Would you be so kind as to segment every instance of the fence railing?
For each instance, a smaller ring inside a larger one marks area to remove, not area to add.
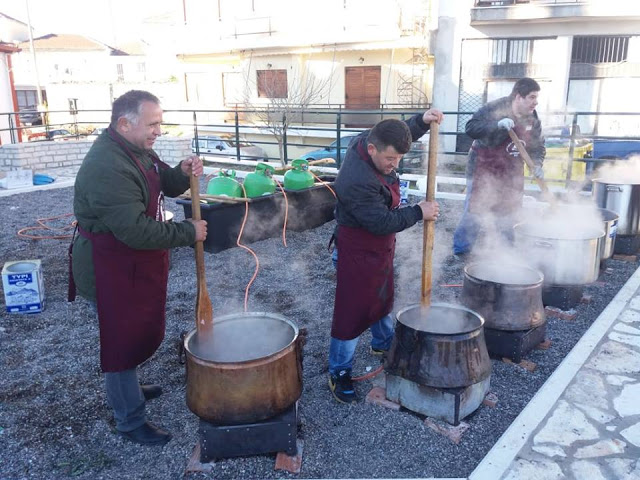
[[[164,111],[163,129],[168,133],[196,137],[219,137],[231,147],[202,153],[213,159],[220,157],[242,160],[282,160],[286,162],[301,157],[315,149],[326,149],[329,141],[336,141],[331,150],[326,150],[326,156],[335,158],[337,166],[341,165],[350,137],[383,118],[406,119],[425,110],[387,107],[374,110],[355,110],[339,108],[314,108],[279,110],[238,108],[215,110],[168,109]],[[576,176],[576,164],[582,176],[597,163],[610,160],[588,153],[609,141],[640,141],[640,112],[585,112],[540,112],[548,151],[547,158],[562,165],[562,173],[549,180],[568,185]],[[49,111],[44,117],[44,125],[20,125],[17,120],[19,114],[14,112],[0,113],[0,125],[7,125],[0,133],[12,143],[85,137],[93,128],[107,127],[111,112],[107,110],[78,110],[77,112],[61,111]],[[460,128],[448,129],[441,126],[439,155],[454,163],[467,154],[471,140]],[[427,144],[414,144],[414,148],[407,154],[400,168],[401,172],[418,173],[424,170],[421,160],[427,153]],[[249,153],[244,146],[250,136],[252,144],[268,150],[270,154]],[[461,115],[469,116],[474,112],[452,111],[444,113],[446,118],[454,118],[448,125],[458,125],[457,117]]]

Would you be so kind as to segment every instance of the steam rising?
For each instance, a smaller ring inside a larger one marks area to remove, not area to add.
[[[212,332],[206,336],[193,335],[189,341],[188,348],[191,353],[201,359],[214,362],[228,363],[249,361],[273,355],[288,346],[295,338],[296,333],[294,329],[289,323],[270,316],[243,316],[239,314],[231,318],[215,319]]]
[[[398,320],[405,325],[419,331],[436,334],[458,334],[471,332],[481,327],[483,323],[482,317],[474,312],[454,305],[434,304],[426,308],[421,305],[414,305],[403,310],[398,313]]]
[[[604,165],[597,170],[595,177],[600,181],[604,183],[625,184],[640,184],[640,156],[633,156],[627,160],[617,161],[612,165]]]

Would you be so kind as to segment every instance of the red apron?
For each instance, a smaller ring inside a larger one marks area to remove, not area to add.
[[[117,372],[134,368],[152,356],[164,338],[165,328],[165,311],[168,277],[168,253],[167,249],[145,250],[133,249],[118,240],[110,233],[89,233],[80,228],[78,233],[91,241],[96,283],[97,306],[100,330],[100,357],[102,372]],[[120,139],[111,135],[138,167],[145,177],[149,191],[149,204],[144,214],[160,222],[164,217],[164,204],[159,169],[170,168],[154,155],[153,162],[156,167],[147,171]]]
[[[494,214],[505,215],[513,214],[521,208],[524,188],[524,163],[516,147],[509,138],[497,147],[472,147],[477,154],[470,201],[470,212],[481,215],[490,212]],[[518,125],[513,129],[525,146],[530,137],[530,132],[525,130],[524,126]]]
[[[338,242],[337,282],[331,336],[340,340],[350,340],[356,338],[371,326],[392,311],[394,299],[394,274],[393,263],[395,251],[395,233],[384,235],[375,235],[364,229],[339,225],[337,234]],[[400,196],[399,183],[388,184],[382,175],[372,166],[377,177],[390,192],[392,197],[390,209],[398,208],[400,204]],[[368,156],[360,143],[358,150],[363,161],[367,161]]]

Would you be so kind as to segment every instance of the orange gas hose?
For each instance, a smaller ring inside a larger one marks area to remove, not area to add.
[[[310,171],[310,172],[313,176],[314,177],[330,191],[337,200],[337,196],[333,189],[328,185],[328,183],[319,178],[317,175]]]
[[[277,179],[273,178],[273,179],[276,183],[280,189],[282,191],[285,203],[285,214],[282,233],[283,243],[285,247],[287,247],[286,238],[286,228],[288,220],[288,207],[289,209],[287,195],[282,185]]]
[[[65,239],[74,237],[72,233],[57,233],[49,235],[34,235],[25,233],[29,231],[42,231],[65,232],[74,229],[77,222],[73,220],[70,225],[62,227],[53,227],[45,224],[49,221],[69,217],[74,217],[73,213],[66,214],[50,217],[37,219],[38,226],[26,227],[21,229],[17,232],[17,236],[24,238],[37,240],[44,239]]]
[[[254,251],[248,247],[240,243],[243,232],[248,216],[249,202],[245,202],[245,213],[237,239],[236,245],[248,251],[255,258],[256,265],[253,276],[250,280],[245,289],[244,306],[244,311],[247,312],[248,306],[248,296],[250,287],[255,280],[257,276],[259,269],[260,263],[258,257]],[[243,190],[244,195],[246,198],[246,191],[244,185],[240,184]]]
[[[383,369],[383,365],[380,365],[377,369],[364,375],[356,377],[352,377],[353,382],[354,381],[362,381],[377,376]]]

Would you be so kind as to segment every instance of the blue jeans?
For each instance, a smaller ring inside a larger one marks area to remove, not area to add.
[[[467,187],[462,216],[454,233],[453,240],[453,254],[461,254],[468,253],[472,248],[478,236],[479,230],[479,222],[475,215],[469,212],[469,206],[472,188],[472,179],[467,179]]]
[[[359,337],[349,340],[342,340],[331,337],[329,352],[329,372],[335,376],[342,370],[351,370],[352,368],[354,354],[358,343]],[[392,316],[389,314],[383,317],[377,322],[373,324],[370,328],[372,336],[371,347],[378,350],[387,350],[390,348],[394,333]],[[332,254],[332,261],[335,267],[337,266],[338,250],[336,247]]]

